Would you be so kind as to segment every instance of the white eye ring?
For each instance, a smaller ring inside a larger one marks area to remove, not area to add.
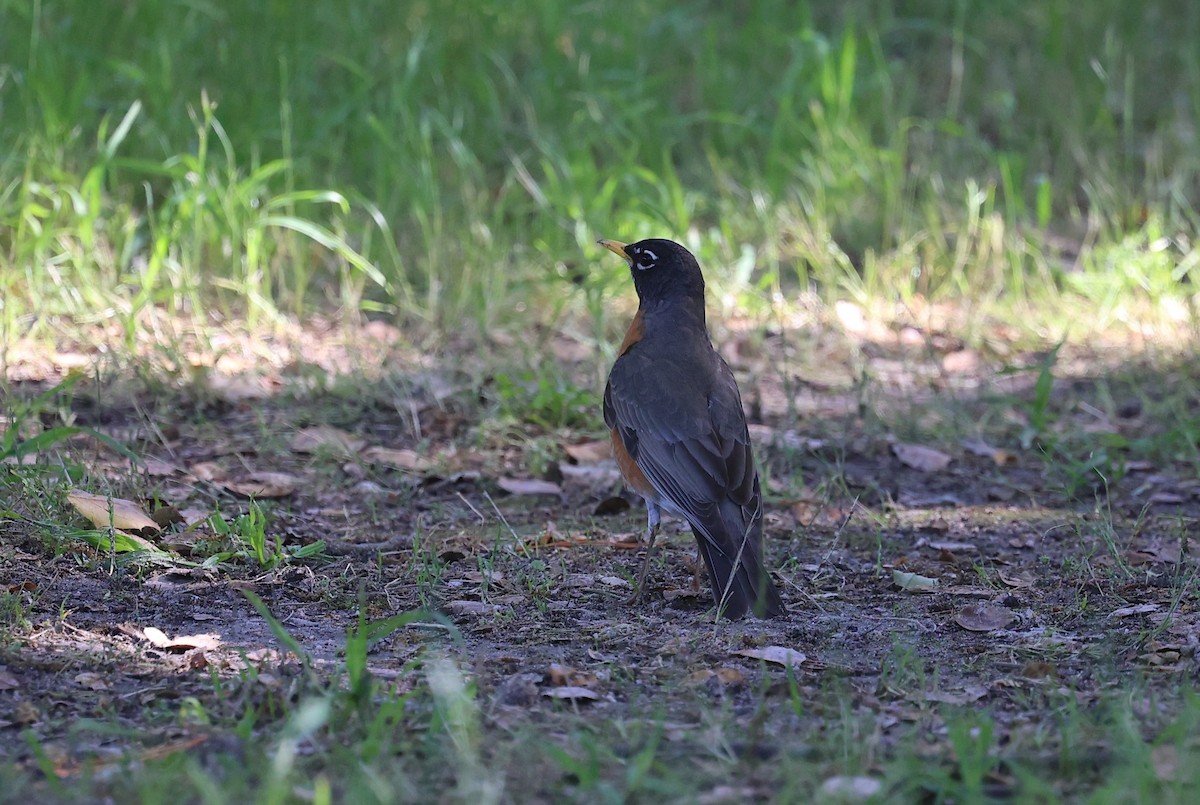
[[[639,259],[636,263],[636,267],[640,270],[647,270],[654,267],[658,258],[655,253],[648,249],[640,249],[638,252],[639,256],[644,255],[650,259],[650,262],[643,262]]]

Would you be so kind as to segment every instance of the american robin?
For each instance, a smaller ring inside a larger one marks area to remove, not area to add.
[[[639,299],[639,308],[621,344],[605,390],[603,408],[617,462],[628,485],[646,500],[648,547],[634,599],[641,593],[662,511],[683,518],[691,525],[709,574],[718,614],[734,620],[749,612],[764,618],[786,613],[779,595],[762,562],[762,497],[738,387],[730,369],[711,344],[705,321],[704,281],[696,258],[680,244],[664,239],[647,239],[628,245],[608,239],[598,242],[628,262]]]

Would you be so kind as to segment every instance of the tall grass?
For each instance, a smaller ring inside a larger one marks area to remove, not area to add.
[[[903,301],[919,296],[981,304],[1084,300],[1102,320],[1134,297],[1152,302],[1190,294],[1200,189],[1200,7],[1188,2],[960,0],[954,3],[812,2],[690,3],[513,1],[244,3],[143,0],[100,9],[86,0],[0,0],[0,291],[6,328],[35,326],[47,313],[115,320],[130,332],[147,306],[196,315],[212,308],[252,317],[299,313],[329,304],[384,310],[429,331],[543,320],[575,307],[597,313],[621,267],[594,257],[594,237],[673,236],[690,244],[726,292],[815,290],[827,298]]]

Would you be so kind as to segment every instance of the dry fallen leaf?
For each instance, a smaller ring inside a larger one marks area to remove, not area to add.
[[[34,724],[40,720],[40,713],[36,705],[27,700],[19,701],[9,715],[9,719],[10,723],[20,725]]]
[[[164,647],[170,640],[165,633],[156,627],[146,627],[143,631],[143,635],[149,642],[157,647]]]
[[[726,666],[716,670],[705,668],[690,673],[685,679],[685,684],[692,687],[704,684],[714,679],[722,685],[726,686],[740,684],[745,681],[745,674],[739,669]]]
[[[1033,577],[1025,573],[1007,573],[1001,569],[998,574],[1000,579],[1005,585],[1015,588],[1027,588],[1032,586],[1034,582]]]
[[[977,351],[970,349],[960,349],[945,354],[942,359],[943,370],[949,374],[962,374],[976,372],[981,364],[981,357]]]
[[[227,490],[246,497],[261,498],[276,498],[285,497],[293,493],[300,483],[300,479],[296,476],[288,473],[268,471],[258,471],[242,477],[235,481],[228,481],[221,484]]]
[[[1160,608],[1158,604],[1152,603],[1147,603],[1119,608],[1110,613],[1110,617],[1126,617],[1134,615],[1153,613]]]
[[[142,633],[145,639],[157,648],[180,653],[198,648],[205,649],[212,649],[218,647],[221,641],[218,634],[208,633],[182,636],[175,638],[170,638],[161,630],[156,627],[151,626],[143,628]]]
[[[913,573],[893,569],[892,574],[894,584],[902,590],[913,592],[931,592],[940,584],[937,579]]]
[[[797,667],[806,661],[806,655],[799,651],[790,648],[779,646],[769,646],[761,649],[748,649],[732,652],[736,655],[757,659],[787,667],[788,666]]]
[[[293,451],[300,453],[311,454],[323,450],[345,457],[357,452],[365,445],[364,440],[340,429],[327,425],[319,425],[300,430],[293,435],[290,441],[290,446]]]
[[[683,587],[670,587],[661,591],[664,600],[670,602],[678,600],[708,600],[708,591],[689,584]]]
[[[10,455],[1,460],[0,464],[12,465],[29,466],[36,464],[38,460],[38,455],[32,452],[27,454],[19,456]]]
[[[878,779],[862,776],[837,776],[826,779],[820,787],[821,801],[841,803],[854,803],[865,802],[877,796],[882,789],[882,782]]]
[[[557,467],[565,479],[575,484],[601,489],[611,488],[619,482],[621,475],[615,461],[610,461],[588,464],[573,464],[564,462]]]
[[[547,675],[551,684],[557,687],[588,687],[598,684],[598,679],[596,675],[587,671],[581,671],[573,667],[552,662],[547,671]]]
[[[283,683],[279,676],[268,671],[259,670],[257,677],[257,683],[265,688],[273,690],[279,689]]]
[[[108,681],[102,674],[95,672],[81,672],[74,677],[74,681],[82,687],[92,690],[108,690],[111,686]]]
[[[1164,743],[1151,749],[1151,764],[1157,780],[1168,783],[1182,782],[1183,776],[1177,747],[1173,744]],[[1189,769],[1189,772],[1194,773],[1194,769]]]
[[[385,464],[400,469],[415,472],[426,472],[432,470],[435,465],[431,459],[407,448],[396,449],[379,446],[371,446],[362,451],[361,455],[363,459],[369,463]]]
[[[496,480],[499,487],[510,494],[517,495],[548,495],[561,496],[563,491],[557,483],[535,479],[516,479],[503,477]]]
[[[952,460],[951,456],[933,448],[915,444],[903,443],[892,444],[891,450],[903,464],[923,472],[935,472],[944,469]]]
[[[68,501],[98,529],[113,527],[122,530],[141,531],[148,528],[152,533],[160,532],[160,526],[140,509],[137,504],[127,500],[91,494],[78,490],[71,490],[68,494]]]
[[[952,585],[940,587],[938,591],[946,595],[968,597],[974,597],[984,599],[990,599],[994,596],[995,592],[993,588],[966,584]]]
[[[543,696],[551,698],[578,701],[584,701],[597,700],[601,697],[595,692],[587,688],[576,686],[567,686],[563,687],[556,687],[542,692]]]
[[[1179,542],[1169,542],[1167,543],[1156,543],[1144,546],[1140,549],[1129,550],[1126,555],[1127,562],[1132,565],[1141,565],[1159,563],[1175,564],[1179,562],[1181,557],[1181,546]]]
[[[731,805],[735,803],[743,803],[763,800],[761,792],[752,786],[742,785],[738,786],[725,784],[719,784],[699,794],[693,801],[699,805]]]
[[[739,684],[745,681],[745,674],[739,669],[727,666],[723,666],[715,671],[715,676],[722,684],[727,685]]]
[[[227,471],[216,462],[205,461],[207,462],[199,462],[191,466],[189,471],[194,478],[201,481],[218,482],[228,476]]]
[[[1002,466],[1016,463],[1017,459],[1016,454],[1004,449],[998,449],[991,455],[995,465]]]
[[[208,387],[221,399],[234,404],[267,399],[273,392],[274,380],[247,372],[232,374],[227,374],[220,372],[211,372],[208,376]]]
[[[454,600],[446,603],[445,608],[450,614],[465,615],[490,615],[500,611],[501,607],[495,604],[481,601],[467,600]]]
[[[152,457],[143,457],[144,467],[144,471],[147,475],[157,477],[170,477],[180,470],[174,464]]]
[[[186,524],[186,520],[180,511],[173,506],[162,506],[153,511],[150,516],[161,528],[166,528],[173,525],[180,524]]]
[[[976,602],[962,607],[955,616],[955,622],[963,628],[970,631],[985,632],[995,631],[1004,628],[1012,623],[1017,617],[1008,609],[984,602]]]
[[[961,706],[973,703],[983,698],[989,691],[989,687],[985,685],[967,687],[960,691],[939,690],[935,691],[927,691],[920,694],[920,699],[924,701],[945,703]]]
[[[970,453],[984,457],[991,458],[997,467],[1016,462],[1016,455],[1004,449],[995,447],[979,439],[966,439],[961,442],[961,446]]]
[[[602,462],[613,458],[612,448],[610,440],[598,440],[575,444],[564,444],[563,448],[567,455],[576,462],[582,464]]]
[[[1173,673],[1183,670],[1180,661],[1183,656],[1184,646],[1177,644],[1162,644],[1152,640],[1148,646],[1149,651],[1143,653],[1138,656],[1139,660],[1156,670]]]
[[[827,445],[827,440],[801,436],[794,430],[779,431],[769,426],[751,423],[748,427],[752,442],[770,444],[776,447],[781,448],[812,452],[823,449]]]
[[[977,546],[972,543],[953,541],[932,541],[923,543],[936,551],[951,552],[972,552],[977,551]],[[918,541],[919,547],[923,541]]]
[[[1042,679],[1052,679],[1058,676],[1057,668],[1051,663],[1044,661],[1030,661],[1018,672],[1018,676],[1027,679],[1035,680]]]

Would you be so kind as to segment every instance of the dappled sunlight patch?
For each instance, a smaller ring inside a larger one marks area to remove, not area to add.
[[[132,362],[168,383],[190,382],[205,385],[234,401],[259,398],[277,393],[284,381],[323,389],[343,374],[379,378],[397,364],[415,371],[437,365],[430,352],[416,349],[391,326],[380,322],[332,323],[316,315],[298,321],[282,318],[263,325],[235,319],[228,321],[181,318],[169,311],[149,308],[143,312],[134,338],[129,340],[117,325],[95,325],[64,319],[49,319],[42,323],[53,336],[42,334],[12,337],[0,352],[0,363],[9,382],[54,383],[77,369],[106,372]]]

